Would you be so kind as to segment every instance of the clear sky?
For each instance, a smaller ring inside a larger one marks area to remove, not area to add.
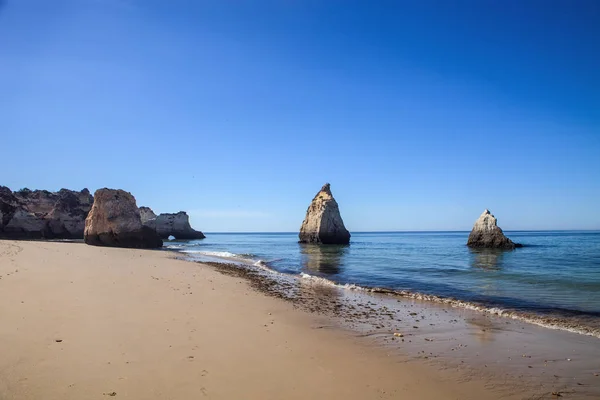
[[[189,211],[194,227],[206,231],[297,231],[310,201],[324,182],[330,182],[348,230],[468,230],[485,207],[493,211],[503,229],[600,229],[600,0],[486,1],[387,1],[279,0],[275,1],[53,0],[0,0],[0,183],[15,190],[24,187],[53,190],[109,187],[126,189],[157,212]]]

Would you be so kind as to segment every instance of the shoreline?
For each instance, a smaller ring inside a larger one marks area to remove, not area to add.
[[[464,380],[479,379],[497,388],[500,382],[519,382],[519,388],[534,392],[551,388],[550,393],[577,394],[576,398],[595,398],[600,395],[600,379],[598,375],[600,351],[596,337],[534,325],[520,320],[508,321],[504,317],[466,308],[457,308],[454,304],[430,302],[424,299],[390,296],[388,292],[346,290],[343,286],[323,284],[320,280],[308,281],[293,275],[280,273],[262,266],[233,263],[204,262],[187,260],[202,265],[208,265],[225,274],[243,278],[249,281],[252,287],[268,295],[290,302],[299,309],[328,317],[334,326],[366,339],[373,346],[386,348],[398,357],[425,362],[443,370],[452,369]],[[510,387],[503,387],[506,392],[501,396],[511,396]]]
[[[409,290],[401,290],[383,287],[376,287],[351,283],[342,283],[320,276],[308,274],[303,272],[297,273],[289,273],[278,271],[267,263],[261,260],[256,261],[242,258],[242,256],[227,252],[214,252],[208,251],[200,254],[208,263],[212,262],[225,263],[231,262],[245,268],[250,267],[262,268],[272,273],[282,275],[288,275],[296,279],[302,279],[311,280],[315,283],[347,290],[363,291],[370,293],[376,293],[408,299],[421,300],[433,303],[443,304],[519,321],[553,330],[559,330],[592,337],[600,339],[600,317],[584,311],[554,309],[550,312],[546,313],[516,309],[502,304],[486,304],[482,302],[463,300],[457,298],[425,293]],[[194,262],[205,262],[193,259],[193,251],[166,246],[164,250],[186,255],[184,259]],[[580,319],[585,317],[593,320],[585,324]],[[571,319],[565,314],[579,314]]]
[[[463,300],[451,297],[447,297],[408,290],[398,290],[382,287],[372,287],[353,284],[342,284],[322,277],[301,273],[299,278],[315,280],[318,283],[335,286],[343,289],[364,291],[369,293],[373,293],[386,295],[408,299],[420,300],[433,303],[449,305],[453,307],[458,307],[469,310],[476,311],[494,316],[515,320],[549,329],[560,330],[581,335],[594,337],[600,339],[600,327],[593,327],[576,325],[567,318],[550,316],[546,317],[538,313],[530,312],[507,308],[500,305],[495,306],[476,302]],[[581,314],[587,316],[592,316],[587,313],[582,312]]]
[[[549,330],[518,323],[502,324],[495,318],[473,318],[474,312],[407,299],[399,301],[385,295],[346,291],[302,281],[277,281],[265,272],[249,277],[239,268],[174,259],[174,252],[96,247],[75,243],[0,241],[0,352],[0,398],[7,399],[103,399],[114,394],[119,398],[209,398],[220,399],[341,398],[498,399],[553,398],[552,391],[570,398],[595,398],[600,383],[597,346],[590,347],[590,337]],[[524,364],[533,366],[521,376],[505,375],[507,367],[519,375]],[[380,328],[373,326],[375,316]],[[516,361],[506,357],[517,354]]]

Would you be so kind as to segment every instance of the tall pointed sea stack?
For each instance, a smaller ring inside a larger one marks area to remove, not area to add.
[[[339,207],[331,192],[329,183],[326,183],[317,194],[312,201],[307,211],[306,216],[302,224],[299,235],[299,243],[332,244],[348,244],[351,236],[349,232],[345,227],[339,211]]]
[[[513,242],[505,236],[502,230],[497,225],[497,219],[492,215],[490,211],[486,209],[480,216],[474,225],[468,239],[467,246],[474,248],[486,248],[509,249],[513,249],[516,247],[522,247],[522,245]]]
[[[103,188],[96,191],[94,195],[94,202],[85,222],[84,240],[88,245],[136,248],[154,248],[161,247],[163,243],[156,231],[142,224],[140,213],[135,199],[131,193],[121,190]]]

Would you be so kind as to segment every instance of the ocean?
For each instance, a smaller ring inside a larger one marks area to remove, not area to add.
[[[205,240],[165,242],[165,249],[181,252],[193,260],[229,262],[269,269],[277,273],[295,275],[300,279],[308,279],[353,290],[370,290],[445,303],[531,322],[536,324],[600,337],[600,232],[582,231],[505,231],[508,237],[525,246],[511,251],[473,250],[465,246],[469,232],[354,232],[349,246],[323,246],[298,244],[296,233],[207,233]]]

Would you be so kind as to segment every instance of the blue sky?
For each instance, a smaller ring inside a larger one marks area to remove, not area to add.
[[[189,211],[194,226],[205,231],[298,231],[309,202],[324,182],[330,182],[349,230],[468,230],[485,207],[491,209],[504,229],[600,229],[600,2],[594,1],[297,1],[0,0],[0,121],[2,165],[0,183],[13,188],[123,188],[135,194],[139,205],[151,206],[156,212]]]

